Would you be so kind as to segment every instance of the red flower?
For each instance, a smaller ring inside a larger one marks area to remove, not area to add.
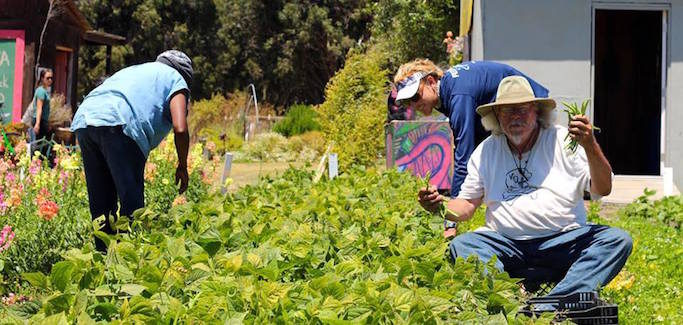
[[[53,201],[49,200],[44,200],[40,202],[38,211],[38,215],[44,219],[48,221],[55,217],[58,213],[59,212],[59,208],[57,204]]]

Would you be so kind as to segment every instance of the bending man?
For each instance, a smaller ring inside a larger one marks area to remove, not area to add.
[[[128,67],[117,72],[88,94],[75,114],[71,128],[76,134],[82,154],[91,214],[93,219],[102,215],[115,216],[118,210],[120,215],[130,216],[135,210],[144,207],[144,168],[148,155],[167,135],[173,128],[178,161],[175,178],[180,184],[180,194],[186,190],[188,182],[187,159],[189,140],[186,116],[193,73],[191,60],[182,51],[170,50],[160,54],[156,61]],[[106,247],[102,241],[95,238],[97,250],[105,251]],[[102,231],[110,234],[114,231],[106,221]],[[117,197],[121,204],[120,211],[117,207]]]

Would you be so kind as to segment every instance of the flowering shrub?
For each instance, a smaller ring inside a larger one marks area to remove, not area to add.
[[[0,257],[0,281],[5,281],[0,293],[6,292],[19,286],[17,281],[19,273],[39,270],[46,271],[56,262],[61,259],[60,255],[64,250],[74,247],[81,247],[90,237],[91,226],[83,173],[80,167],[80,156],[58,145],[54,145],[55,159],[55,167],[51,169],[37,155],[31,160],[25,151],[25,142],[16,147],[17,151],[16,156],[5,156],[0,158],[0,177],[5,180],[0,186],[0,223],[12,232],[9,238],[14,238],[11,246],[5,246]]]
[[[55,167],[50,169],[37,155],[31,160],[25,152],[26,144],[21,142],[17,147],[17,155],[0,157],[0,176],[4,181],[0,186],[0,225],[5,225],[0,236],[0,294],[19,288],[18,275],[23,272],[49,271],[53,264],[61,260],[61,254],[71,248],[84,246],[90,242],[93,227],[89,210],[85,181],[80,154],[76,151],[70,151],[59,145],[54,145]],[[201,144],[192,147],[188,163],[190,182],[187,193],[180,199],[175,199],[178,193],[174,178],[177,160],[173,138],[169,137],[158,149],[151,152],[145,171],[145,201],[153,209],[168,210],[174,202],[195,201],[207,194],[211,186],[220,186],[215,173],[220,162],[218,155],[214,161],[203,162]]]

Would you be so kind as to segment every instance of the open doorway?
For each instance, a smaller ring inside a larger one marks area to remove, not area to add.
[[[595,10],[594,109],[594,123],[604,131],[595,135],[612,166],[614,173],[620,175],[660,175],[660,152],[662,93],[663,11],[631,10]]]
[[[58,46],[56,50],[55,59],[53,94],[61,94],[65,96],[65,103],[71,103],[71,89],[69,81],[71,68],[72,50],[64,47]]]

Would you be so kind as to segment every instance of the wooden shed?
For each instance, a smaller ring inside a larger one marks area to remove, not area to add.
[[[78,97],[77,90],[79,48],[83,45],[104,45],[108,47],[108,55],[112,45],[125,44],[125,38],[115,35],[93,30],[73,0],[52,0],[53,7],[50,11],[51,0],[0,0],[0,102],[5,102],[1,109],[4,122],[20,120],[23,109],[31,102],[36,82],[36,66],[54,69],[53,94],[60,93],[65,96],[65,103],[75,109]],[[47,19],[47,26],[43,28]]]

